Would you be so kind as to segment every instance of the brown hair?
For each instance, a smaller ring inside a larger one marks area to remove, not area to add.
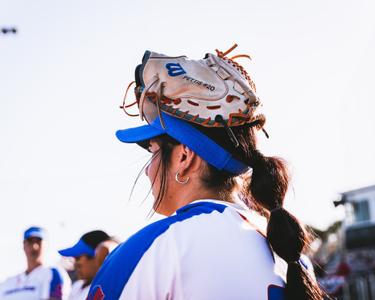
[[[283,208],[284,198],[289,186],[289,174],[285,163],[281,158],[264,156],[256,147],[255,128],[247,125],[231,128],[239,143],[238,148],[232,143],[229,136],[223,128],[208,128],[192,124],[199,130],[232,154],[236,158],[253,168],[251,176],[243,176],[244,182],[241,193],[241,199],[251,208],[256,208],[268,217],[267,238],[274,252],[288,263],[287,280],[285,289],[286,293],[286,299],[313,300],[323,299],[323,293],[316,282],[309,275],[305,267],[301,266],[299,259],[302,252],[308,244],[308,234],[303,225],[291,214]],[[208,164],[202,174],[202,182],[207,188],[218,190],[222,196],[224,200],[228,200],[236,184],[236,175],[216,168]],[[155,202],[154,208],[158,207],[167,189],[166,177],[171,151],[179,142],[168,136],[164,135],[155,139],[160,146],[161,185],[159,194]]]

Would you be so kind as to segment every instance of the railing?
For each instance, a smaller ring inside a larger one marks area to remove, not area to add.
[[[342,300],[375,300],[375,272],[370,273],[363,273],[350,275],[347,279],[346,283],[344,286]]]

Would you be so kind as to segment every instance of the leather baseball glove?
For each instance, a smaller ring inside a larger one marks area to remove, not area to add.
[[[259,99],[256,95],[256,86],[244,68],[234,60],[240,57],[250,57],[246,55],[238,55],[230,58],[226,56],[238,45],[234,46],[226,52],[216,51],[216,55],[209,53],[201,60],[192,60],[184,56],[173,57],[149,51],[145,52],[141,64],[137,66],[135,73],[135,92],[137,100],[133,103],[128,105],[125,104],[126,95],[125,94],[123,108],[128,115],[126,108],[138,103],[140,117],[150,123],[157,117],[161,117],[161,111],[173,116],[207,127],[229,127],[249,124],[260,128],[264,125],[265,119],[263,115],[258,113],[261,104]]]

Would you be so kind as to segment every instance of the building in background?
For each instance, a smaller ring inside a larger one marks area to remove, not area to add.
[[[342,193],[341,200],[335,203],[345,205],[346,217],[343,222],[343,252],[353,273],[368,272],[370,271],[375,272],[375,185],[366,187]]]
[[[360,224],[366,222],[371,222],[375,223],[375,185],[365,187],[345,192],[341,194],[342,196],[340,201],[335,202],[335,205],[344,204],[346,207],[346,218],[345,222],[349,225],[354,224]]]
[[[344,205],[345,209],[345,218],[342,223],[335,236],[336,240],[335,250],[330,252],[324,250],[332,247],[332,243],[322,244],[320,256],[326,254],[327,260],[324,265],[325,274],[320,280],[322,284],[326,287],[330,294],[344,300],[354,299],[375,300],[375,185],[373,185],[341,193],[341,199],[333,202],[335,206]]]

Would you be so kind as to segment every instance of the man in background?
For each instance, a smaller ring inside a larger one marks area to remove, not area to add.
[[[103,231],[99,230],[95,230],[84,234],[74,246],[58,251],[63,256],[75,258],[75,269],[79,280],[73,283],[71,294],[69,296],[68,300],[85,300],[88,294],[90,287],[92,281],[104,260],[107,255],[118,245],[118,242],[116,241]]]
[[[53,267],[48,267],[44,265],[44,256],[46,233],[44,229],[39,227],[30,227],[24,232],[23,247],[27,261],[27,267],[26,271],[9,278],[0,285],[0,299],[3,300],[42,300],[40,299],[59,300],[66,299],[70,289],[70,280],[66,273],[63,271]]]

